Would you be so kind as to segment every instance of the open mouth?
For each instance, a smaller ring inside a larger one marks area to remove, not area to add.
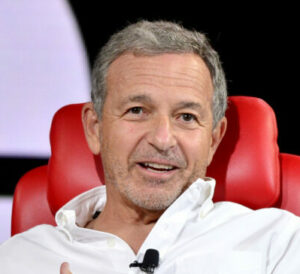
[[[179,169],[175,166],[162,164],[153,163],[149,162],[145,162],[143,163],[138,163],[141,167],[153,172],[159,173],[163,173],[170,172],[174,170]]]

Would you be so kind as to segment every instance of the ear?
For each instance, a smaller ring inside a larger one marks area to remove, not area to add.
[[[100,122],[97,115],[96,111],[94,109],[93,104],[91,102],[84,104],[84,105],[82,109],[82,121],[86,140],[90,149],[93,154],[98,155],[100,152]]]
[[[227,127],[227,120],[225,116],[218,122],[218,123],[214,129],[213,128],[212,134],[211,145],[209,153],[208,161],[208,165],[210,164],[217,149],[225,134]]]

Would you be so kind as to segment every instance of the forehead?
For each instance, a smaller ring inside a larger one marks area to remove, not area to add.
[[[213,90],[213,86],[210,73],[204,61],[197,55],[191,53],[181,54],[164,54],[152,56],[136,56],[130,53],[126,53],[117,58],[109,67],[107,78],[107,88],[109,93],[113,90],[119,90],[119,92],[127,88],[133,92],[140,92],[143,90],[151,91],[157,89],[164,90],[183,91],[186,95],[190,91],[194,93],[201,94],[211,97]]]

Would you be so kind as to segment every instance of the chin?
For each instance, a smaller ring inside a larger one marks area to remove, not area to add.
[[[138,191],[136,189],[132,191],[127,188],[124,194],[128,200],[132,202],[135,206],[151,211],[163,211],[167,209],[181,194],[183,192],[181,187],[172,187],[172,189],[161,189],[158,187],[156,188],[146,189]]]

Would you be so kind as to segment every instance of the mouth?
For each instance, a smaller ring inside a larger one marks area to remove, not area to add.
[[[162,164],[151,162],[141,162],[137,164],[142,168],[151,172],[160,174],[163,173],[170,173],[178,169],[178,167],[173,165],[167,164]]]

